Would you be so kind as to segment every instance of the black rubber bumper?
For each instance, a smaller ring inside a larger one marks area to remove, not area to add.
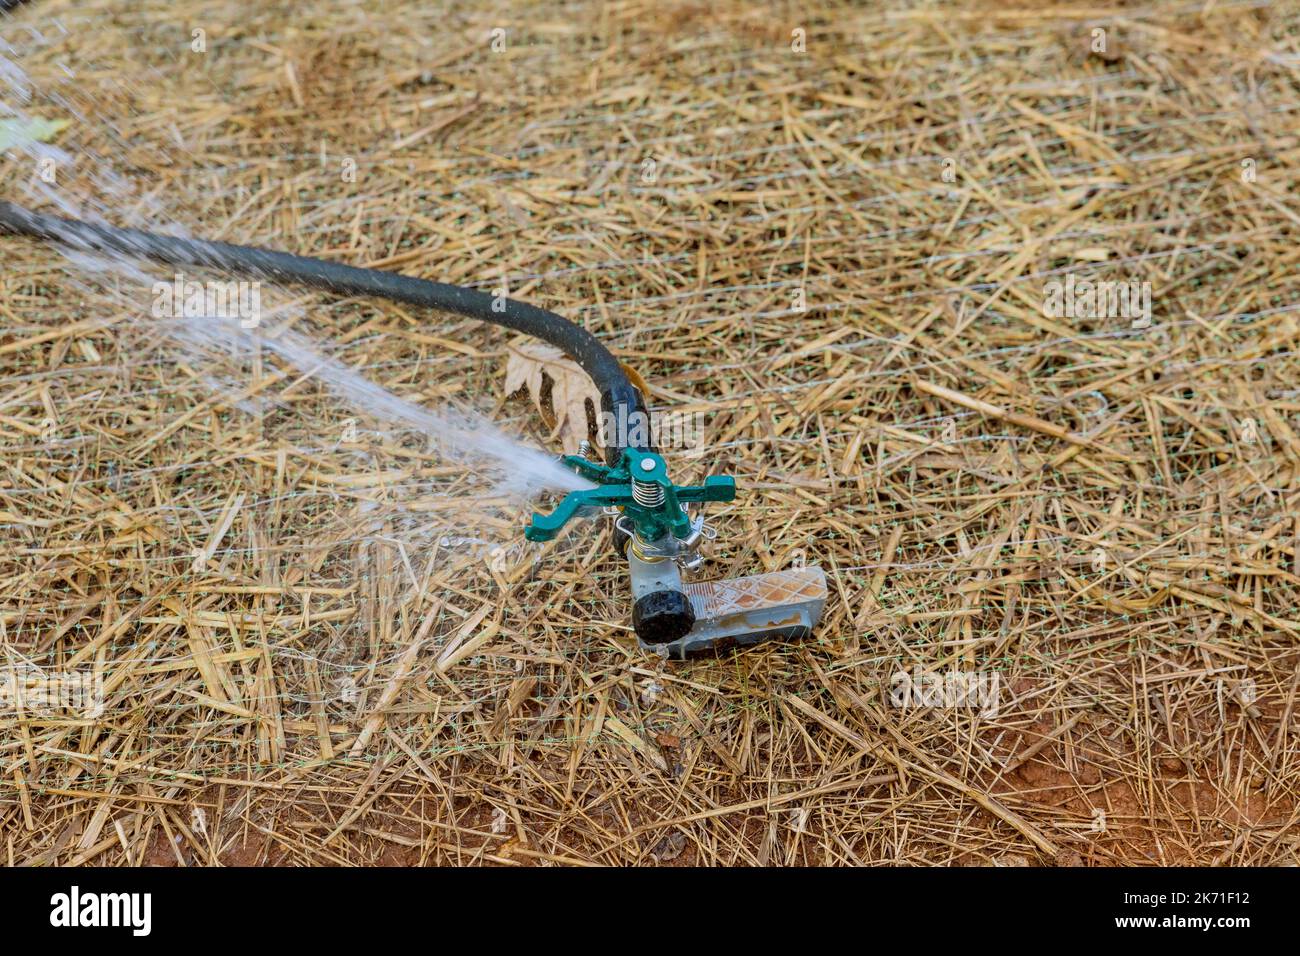
[[[647,644],[668,644],[686,635],[694,625],[696,618],[688,596],[681,591],[664,590],[650,593],[637,600],[634,605],[632,615],[634,629],[640,640]]]

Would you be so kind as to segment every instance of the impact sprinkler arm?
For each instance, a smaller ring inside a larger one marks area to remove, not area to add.
[[[646,543],[659,541],[667,536],[681,541],[690,538],[693,530],[691,521],[682,506],[686,503],[733,500],[736,492],[734,479],[728,476],[709,476],[703,486],[678,486],[669,480],[663,458],[654,452],[625,450],[617,464],[611,467],[598,465],[581,456],[565,455],[560,461],[585,478],[600,483],[598,488],[570,492],[549,516],[536,513],[525,529],[525,537],[533,542],[553,539],[571,518],[599,509],[618,507],[629,520],[637,538]]]

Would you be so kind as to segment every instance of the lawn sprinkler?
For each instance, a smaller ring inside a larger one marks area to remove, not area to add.
[[[632,622],[641,648],[674,657],[773,639],[794,639],[808,635],[819,621],[827,594],[825,574],[816,566],[725,580],[685,584],[681,572],[696,570],[704,560],[699,546],[716,535],[700,513],[691,518],[684,505],[732,501],[737,491],[731,476],[708,476],[701,486],[675,485],[669,477],[664,459],[654,451],[623,449],[614,466],[601,466],[580,455],[563,455],[561,463],[598,485],[593,489],[570,492],[550,515],[534,514],[524,533],[532,541],[549,541],[574,517],[603,513],[615,517],[615,526],[629,564],[633,600]]]
[[[632,623],[642,648],[674,657],[773,639],[793,639],[808,635],[819,620],[827,595],[825,575],[815,566],[711,582],[683,583],[682,571],[692,571],[701,564],[700,544],[715,535],[701,515],[689,516],[685,505],[732,501],[736,490],[733,478],[714,475],[698,486],[674,485],[647,429],[634,441],[609,441],[603,466],[582,455],[562,457],[563,464],[598,486],[570,493],[550,515],[535,514],[524,535],[531,541],[550,541],[572,518],[604,512],[616,517],[617,536],[629,565],[633,599]],[[602,419],[623,422],[648,420],[643,397],[613,354],[589,331],[553,313],[519,301],[468,288],[260,248],[170,236],[38,213],[0,200],[0,231],[56,243],[74,250],[143,259],[301,285],[346,296],[377,296],[401,303],[464,315],[540,338],[566,353],[591,377],[600,394]]]

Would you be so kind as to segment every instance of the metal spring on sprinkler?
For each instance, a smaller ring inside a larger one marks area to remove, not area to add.
[[[665,489],[657,483],[641,481],[632,479],[632,492],[634,501],[641,506],[653,508],[663,505],[665,498]]]

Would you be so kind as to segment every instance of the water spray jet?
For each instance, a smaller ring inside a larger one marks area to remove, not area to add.
[[[562,456],[560,464],[596,487],[571,491],[549,515],[535,514],[523,533],[531,541],[552,540],[573,518],[603,515],[615,518],[616,537],[628,562],[633,599],[632,622],[642,649],[673,657],[772,640],[807,636],[818,623],[827,594],[825,575],[815,566],[716,581],[685,583],[683,575],[702,564],[701,545],[716,535],[701,514],[689,515],[686,505],[733,501],[737,487],[730,476],[710,476],[699,486],[675,485],[647,430],[632,444],[610,437],[602,466],[583,454]],[[587,330],[557,315],[519,301],[453,285],[253,247],[168,236],[36,213],[13,203],[0,201],[0,231],[52,242],[73,250],[110,254],[298,284],[348,296],[375,296],[463,315],[537,337],[563,350],[591,377],[600,394],[602,417],[613,421],[648,420],[644,397],[609,350]]]

